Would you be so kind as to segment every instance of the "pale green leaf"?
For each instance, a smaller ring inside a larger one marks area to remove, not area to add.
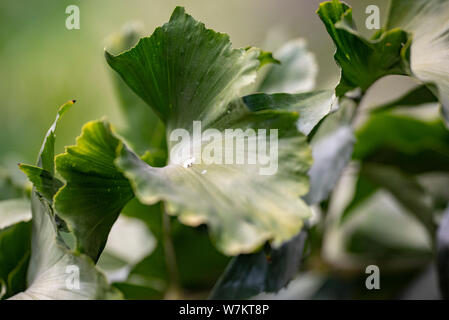
[[[27,277],[28,286],[26,290],[12,297],[11,299],[70,299],[74,300],[81,299],[117,299],[121,297],[119,292],[110,288],[106,280],[105,276],[95,269],[95,266],[91,259],[86,256],[74,253],[70,251],[60,237],[57,226],[54,221],[53,210],[48,202],[33,192],[32,197],[33,228],[32,237],[32,252]],[[79,288],[75,279],[78,274],[79,278]]]
[[[351,159],[355,139],[351,121],[353,117],[355,106],[350,100],[344,100],[340,105],[340,109],[326,117],[318,128],[311,141],[312,153],[314,162],[309,172],[310,180],[310,189],[308,194],[304,196],[304,200],[309,204],[316,204],[326,199],[334,188],[343,170]]]
[[[282,46],[279,50],[274,53],[274,57],[280,61],[280,64],[271,66],[261,83],[258,89],[259,92],[270,93],[291,93],[291,94],[309,91],[314,89],[318,70],[318,66],[314,55],[308,51],[307,45],[304,39],[296,39],[288,42]]]
[[[388,29],[401,28],[413,35],[413,41],[411,47],[411,71],[416,77],[425,83],[434,83],[438,89],[434,92],[438,97],[443,106],[443,112],[447,122],[449,119],[449,2],[445,0],[392,0],[389,14],[387,27]]]
[[[123,147],[117,164],[131,181],[136,195],[143,203],[153,204],[161,200],[168,201],[168,212],[177,215],[182,222],[188,225],[195,226],[205,223],[211,228],[212,235],[218,248],[227,254],[234,255],[240,253],[251,252],[268,240],[272,240],[276,247],[298,233],[309,214],[308,208],[298,197],[307,191],[307,182],[306,173],[310,164],[310,152],[306,145],[305,137],[301,137],[295,130],[287,129],[279,134],[279,168],[275,175],[259,175],[260,165],[193,164],[186,167],[184,159],[172,159],[166,167],[160,168],[150,167],[127,148]],[[269,125],[274,127],[282,125],[288,129],[297,120],[288,113],[267,110],[246,114],[233,124],[246,129],[249,124],[256,128]]]

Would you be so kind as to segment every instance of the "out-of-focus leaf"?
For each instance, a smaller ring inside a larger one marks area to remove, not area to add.
[[[56,156],[56,169],[65,181],[65,185],[61,188],[55,196],[55,207],[57,212],[66,222],[69,228],[74,234],[77,240],[77,250],[90,256],[93,260],[97,261],[105,245],[109,231],[126,203],[133,198],[133,192],[127,179],[117,169],[114,164],[117,149],[121,144],[120,140],[113,135],[107,123],[103,121],[88,122],[83,128],[81,136],[77,138],[77,144],[66,148],[66,153]]]
[[[263,51],[261,49],[259,56],[258,55],[259,65],[259,69],[265,65],[268,64],[280,64],[280,62],[279,60],[274,58],[271,52]],[[249,50],[252,48],[250,47],[246,49]]]
[[[104,251],[97,264],[99,268],[105,271],[107,277],[110,282],[120,282],[126,280],[133,267],[149,254],[152,252],[155,246],[155,240],[144,222],[138,219],[129,217],[124,215],[120,215],[109,232],[108,239]]]
[[[255,111],[264,110],[285,110],[299,112],[299,117],[297,123],[297,129],[307,136],[317,124],[327,115],[332,111],[336,100],[332,91],[316,91],[297,94],[287,94],[281,93],[269,95],[261,93],[259,94],[254,94],[243,97],[244,103],[251,109]]]
[[[26,275],[22,272],[28,268],[28,260],[31,248],[31,222],[21,221],[0,230],[0,298],[7,298],[25,289],[26,287]],[[0,210],[0,219],[3,219],[3,215],[9,213],[4,211],[4,206]]]
[[[409,75],[410,37],[405,31],[398,29],[393,29],[382,33],[372,40],[367,40],[357,32],[352,16],[352,9],[341,1],[337,0],[332,0],[321,4],[317,13],[325,25],[328,32],[337,48],[334,58],[341,68],[341,78],[336,90],[337,96],[341,96],[350,91],[360,88],[363,93],[377,80],[387,75]]]
[[[367,265],[374,264],[380,267],[383,276],[390,272],[394,272],[399,275],[407,270],[416,271],[429,263],[432,258],[432,235],[429,234],[424,225],[414,218],[414,214],[401,204],[390,192],[380,189],[379,191],[355,208],[351,218],[341,225],[337,219],[332,226],[328,226],[321,251],[323,258],[329,263],[342,271],[364,272]]]
[[[22,199],[12,199],[8,200],[0,201],[0,229],[2,229],[22,221],[29,221],[31,218],[30,201],[27,199],[20,198]]]
[[[118,128],[118,132],[139,155],[143,155],[146,151],[150,151],[152,155],[158,158],[158,162],[161,166],[165,163],[167,155],[164,125],[155,114],[152,109],[147,106],[144,101],[131,90],[115,72],[112,75],[119,100],[119,104],[124,122],[122,126]],[[108,40],[107,50],[113,54],[118,54],[133,47],[142,35],[142,28],[139,24],[133,23],[125,26],[121,31],[110,36]]]
[[[308,49],[304,39],[296,39],[288,42],[277,51],[273,56],[282,63],[271,66],[261,83],[258,89],[259,92],[270,93],[291,93],[291,94],[313,90],[315,84],[318,68],[315,57]]]
[[[377,113],[387,111],[399,107],[407,107],[407,108],[420,106],[424,104],[436,102],[438,101],[433,92],[429,89],[428,85],[420,85],[405,94],[399,98],[385,104],[377,107],[372,110],[373,113]]]
[[[146,300],[161,299],[162,297],[161,292],[157,290],[151,288],[150,286],[134,284],[127,282],[121,282],[117,283],[114,283],[113,286],[122,292],[126,300]]]
[[[197,294],[203,294],[211,289],[213,285],[223,271],[229,259],[218,252],[212,244],[208,234],[206,228],[191,228],[172,220],[170,234],[172,240],[176,263],[179,284],[186,295]],[[124,208],[122,214],[140,219],[147,224],[157,241],[155,250],[132,269],[128,279],[120,284],[126,289],[125,295],[140,291],[142,295],[151,293],[151,298],[162,298],[172,284],[166,264],[164,236],[162,223],[163,207],[159,204],[151,206],[142,205],[135,198]],[[154,291],[159,292],[158,296],[154,296]],[[150,291],[145,291],[143,287],[148,287]]]
[[[359,175],[356,182],[355,191],[354,195],[351,201],[347,206],[342,214],[341,218],[341,222],[344,222],[358,206],[362,204],[369,198],[379,189],[379,185],[373,182],[369,179],[363,175]]]
[[[442,295],[445,299],[449,299],[449,207],[445,212],[442,220],[439,227],[437,235],[437,268],[440,288]]]
[[[438,96],[443,106],[443,113],[447,122],[449,119],[449,25],[449,2],[445,0],[416,0],[412,1],[402,0],[392,0],[387,25],[387,29],[400,28],[412,34],[413,40],[411,47],[411,58],[410,65],[412,73],[419,79],[426,83],[434,83],[438,89],[433,92]]]
[[[310,189],[308,194],[304,196],[304,199],[309,205],[318,203],[326,199],[338,180],[343,170],[350,160],[355,140],[353,130],[351,126],[351,120],[353,116],[354,106],[352,102],[346,100],[340,104],[340,109],[334,113],[325,118],[313,137],[311,142],[312,154],[314,162],[309,172],[310,180]]]
[[[29,199],[23,198],[12,199],[0,201],[0,299],[5,299],[26,289],[26,275],[31,249],[31,212]]]
[[[23,187],[17,184],[13,179],[6,171],[1,168],[0,169],[0,201],[10,199],[22,197],[25,195],[25,188],[23,185]]]
[[[210,291],[229,261],[229,258],[220,253],[213,245],[209,236],[206,228],[202,227],[198,228],[193,228],[185,226],[179,223],[172,223],[172,237],[176,260],[178,266],[180,282],[183,288],[191,292],[205,292],[205,294]]]
[[[388,191],[419,221],[424,225],[431,235],[435,230],[435,224],[433,215],[434,211],[433,203],[431,198],[413,176],[408,175],[393,167],[364,163],[358,174],[371,183],[371,189],[376,187],[383,188]],[[346,212],[346,219],[350,212]],[[359,197],[361,191],[359,191]]]
[[[441,121],[426,122],[403,116],[384,113],[372,115],[368,121],[357,133],[357,143],[355,147],[353,157],[357,160],[400,167],[402,171],[415,174],[433,171],[449,171],[449,132]]]
[[[287,285],[293,277],[297,274],[300,265],[306,237],[306,232],[302,231],[294,238],[277,249],[266,252],[263,250],[257,253],[236,256],[229,265],[224,273],[217,283],[211,295],[211,299],[246,299],[262,292],[276,292]]]

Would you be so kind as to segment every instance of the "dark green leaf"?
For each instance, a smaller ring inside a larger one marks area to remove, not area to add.
[[[121,143],[111,132],[108,124],[104,121],[88,122],[83,128],[81,136],[77,140],[77,144],[66,148],[66,153],[56,156],[56,167],[58,172],[66,182],[55,196],[55,207],[59,215],[65,220],[77,239],[77,249],[91,257],[96,262],[106,243],[108,233],[123,207],[134,196],[129,182],[116,168],[114,164],[117,149]]]
[[[276,292],[287,285],[290,281],[298,272],[302,257],[302,253],[307,233],[303,231],[278,249],[266,251],[262,250],[257,253],[239,255],[233,259],[220,279],[217,283],[211,295],[211,299],[244,299],[249,298],[262,292]]]
[[[23,268],[26,271],[29,256],[31,248],[31,222],[26,222],[22,221],[0,230],[0,298],[2,298],[2,290],[5,293],[3,298],[7,298],[25,289],[26,287],[26,275],[23,274]],[[4,212],[0,211],[0,218],[3,218]]]
[[[56,193],[63,185],[63,184],[60,180],[56,178],[48,171],[36,166],[28,165],[24,164],[20,164],[19,167],[27,176],[30,181],[31,181],[38,192],[45,197],[48,201],[52,202],[53,198]]]
[[[190,16],[186,14],[183,8],[177,7],[174,11],[169,22],[155,30],[152,36],[146,38],[142,38],[134,48],[117,56],[112,55],[106,51],[106,58],[109,64],[124,80],[159,116],[165,123],[169,131],[178,128],[192,128],[192,120],[202,120],[204,129],[208,127],[210,123],[225,114],[227,105],[238,95],[240,89],[254,80],[259,63],[260,49],[231,49],[231,44],[227,35],[214,32],[205,28],[204,24],[196,21]]]
[[[420,173],[432,171],[449,171],[449,132],[441,121],[426,122],[403,116],[388,114],[374,114],[368,121],[357,133],[357,143],[355,147],[353,157],[358,160],[400,167],[402,171],[413,173]]]
[[[297,124],[297,129],[307,136],[312,130],[325,116],[331,112],[336,101],[332,91],[315,91],[313,92],[294,94],[287,94],[281,93],[268,95],[263,93],[250,95],[243,97],[244,102],[252,111],[269,110],[285,110],[298,112],[299,116]]]
[[[163,124],[152,110],[151,108],[128,87],[118,75],[114,72],[112,75],[119,101],[119,104],[124,123],[117,130],[120,135],[124,137],[128,144],[140,155],[149,150],[153,156],[158,158],[157,162],[160,166],[165,164],[167,155],[165,136],[165,128]],[[118,54],[131,48],[137,43],[142,34],[141,28],[136,24],[128,24],[119,32],[111,36],[108,41],[107,50],[114,54]]]
[[[431,235],[434,233],[435,229],[433,204],[430,197],[419,183],[415,180],[413,176],[408,175],[393,167],[383,166],[375,164],[364,164],[361,169],[360,175],[364,176],[367,179],[374,185],[387,190],[419,221],[424,225]]]
[[[393,29],[383,33],[374,40],[367,40],[357,32],[352,17],[352,9],[348,6],[338,0],[332,0],[321,4],[318,13],[334,43],[337,49],[334,57],[336,61],[341,68],[341,77],[340,82],[336,89],[337,96],[341,96],[350,91],[359,88],[364,92],[377,80],[387,75],[409,75],[409,56],[410,38],[407,33],[399,29]]]
[[[432,92],[427,85],[422,85],[415,88],[408,92],[404,95],[386,104],[377,107],[371,112],[376,113],[387,111],[399,107],[407,107],[407,108],[420,106],[424,104],[436,102],[438,101],[434,94]]]

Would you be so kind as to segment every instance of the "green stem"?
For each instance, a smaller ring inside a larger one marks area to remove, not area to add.
[[[165,258],[169,279],[169,285],[165,297],[167,299],[175,299],[179,298],[182,294],[181,286],[180,285],[178,269],[176,261],[176,257],[171,235],[171,231],[170,216],[166,213],[164,204],[162,205],[163,209],[162,211],[163,219],[163,238],[164,244]]]

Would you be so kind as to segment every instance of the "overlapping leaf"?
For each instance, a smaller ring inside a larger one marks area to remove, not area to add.
[[[269,239],[278,245],[300,231],[303,219],[309,214],[306,205],[297,197],[307,190],[306,172],[311,159],[303,137],[294,130],[297,116],[292,111],[268,110],[257,111],[236,99],[241,88],[254,80],[261,53],[258,49],[232,49],[228,36],[207,29],[185,13],[182,8],[176,8],[169,23],[155,30],[151,37],[141,39],[134,48],[118,56],[106,55],[109,64],[139,96],[151,106],[166,124],[168,135],[173,129],[182,128],[192,132],[193,120],[201,121],[202,129],[215,128],[223,131],[227,128],[251,129],[279,129],[279,169],[277,175],[263,177],[257,173],[259,165],[207,165],[194,163],[186,168],[182,165],[190,159],[170,159],[168,166],[161,168],[152,168],[137,157],[126,147],[122,148],[117,164],[132,182],[137,196],[143,203],[152,204],[160,200],[168,200],[168,211],[179,216],[181,222],[191,225],[208,224],[218,247],[229,254],[252,251]]]
[[[119,105],[123,119],[123,124],[117,128],[117,132],[124,137],[126,141],[139,155],[143,155],[145,152],[150,151],[153,157],[157,158],[157,164],[161,165],[165,164],[167,153],[166,148],[165,129],[163,124],[156,115],[152,109],[147,107],[144,101],[137,96],[120,78],[116,73],[111,71],[119,102]],[[114,54],[118,54],[133,47],[142,35],[142,27],[137,23],[129,23],[121,31],[110,36],[108,40],[107,50]]]
[[[292,94],[314,90],[318,68],[315,57],[308,49],[305,39],[295,39],[284,44],[279,50],[275,52],[274,57],[280,61],[280,64],[275,64],[271,66],[258,87],[258,91],[270,94],[283,92]]]
[[[121,211],[128,201],[132,199],[133,195],[129,182],[116,168],[114,164],[117,149],[122,142],[111,133],[108,123],[102,121],[87,123],[84,127],[81,135],[77,140],[77,145],[66,148],[66,153],[56,156],[56,165],[58,173],[65,179],[66,183],[55,196],[55,207],[59,215],[67,222],[77,239],[77,250],[90,256],[96,262],[106,243],[108,233]]]
[[[438,97],[443,106],[443,113],[447,122],[449,119],[449,11],[449,2],[445,0],[416,0],[412,1],[402,0],[391,0],[391,3],[387,26],[388,30],[395,28],[400,28],[413,34],[413,41],[411,47],[411,56],[410,65],[412,74],[425,83],[432,83],[436,85],[436,91],[434,87],[429,87]]]
[[[337,49],[334,57],[336,61],[341,68],[341,78],[336,90],[337,96],[341,96],[348,92],[358,88],[364,92],[377,80],[387,75],[409,75],[410,36],[404,31],[397,28],[384,32],[379,33],[371,40],[367,40],[357,32],[352,16],[352,10],[350,7],[338,0],[332,0],[321,4],[318,13],[334,43]]]
[[[71,251],[62,237],[52,199],[56,189],[47,187],[46,181],[51,180],[54,172],[54,151],[55,131],[59,118],[74,102],[69,102],[60,108],[56,119],[46,136],[38,157],[37,167],[27,166],[21,166],[25,173],[29,173],[31,178],[36,184],[31,195],[32,227],[31,255],[27,273],[27,286],[26,290],[15,295],[10,299],[106,299],[111,298],[116,299],[122,297],[118,291],[110,288],[104,275],[96,269],[94,263],[88,256]]]

